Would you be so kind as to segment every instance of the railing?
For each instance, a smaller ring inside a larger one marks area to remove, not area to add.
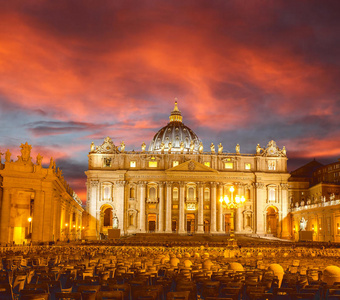
[[[299,207],[291,208],[290,211],[293,212],[299,211],[316,208],[339,205],[340,203],[340,199],[336,200],[332,200],[324,202],[309,204],[304,205]]]

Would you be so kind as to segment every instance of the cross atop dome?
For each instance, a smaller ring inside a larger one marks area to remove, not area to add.
[[[182,122],[182,118],[180,110],[178,108],[177,102],[177,98],[175,98],[175,104],[173,112],[172,110],[170,117],[169,115],[170,122]]]

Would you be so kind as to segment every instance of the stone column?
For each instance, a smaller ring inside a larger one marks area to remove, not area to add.
[[[288,183],[282,183],[281,186],[281,201],[282,221],[282,225],[281,223],[282,229],[282,238],[289,238],[290,236],[290,230],[288,212],[289,203],[288,194]]]
[[[197,233],[204,233],[204,184],[202,183],[198,183],[198,222]]]
[[[179,234],[183,234],[186,232],[185,229],[185,211],[184,207],[185,203],[185,184],[184,182],[180,182],[180,188],[179,207]]]
[[[141,233],[145,233],[146,226],[145,221],[146,216],[145,215],[145,211],[146,193],[146,186],[145,188],[146,183],[142,181],[140,182],[138,182],[138,200],[140,205],[139,216],[139,230]]]
[[[223,200],[223,183],[219,183],[218,188],[218,222],[218,231],[219,233],[223,233],[224,232],[223,227],[223,206],[221,200],[220,202],[221,197]]]
[[[210,233],[216,233],[216,182],[211,182],[211,216]]]
[[[235,216],[236,220],[235,225],[235,233],[240,233],[242,230],[242,222],[243,218],[242,213],[243,209],[244,208],[240,207],[235,210]],[[236,196],[237,194],[240,198],[242,195],[242,187],[240,183],[239,182],[236,186],[236,188],[234,194],[234,200]]]
[[[97,180],[91,180],[89,186],[90,184],[90,190],[88,193],[88,204],[89,220],[88,229],[86,233],[86,236],[88,239],[95,240],[97,239],[97,202],[99,201],[98,197],[99,181]],[[64,226],[64,224],[61,225]]]
[[[171,233],[172,231],[172,182],[166,182],[166,215],[165,219],[166,221],[166,225],[165,232],[167,233]]]
[[[125,221],[125,217],[124,213],[125,209],[125,181],[117,181],[116,183],[116,187],[115,191],[116,193],[114,198],[116,213],[118,220],[118,229],[120,229],[121,236],[122,235],[124,235],[125,231],[125,227],[124,225]]]
[[[159,182],[159,215],[158,232],[162,233],[163,231],[164,233],[164,182]]]
[[[254,183],[255,193],[255,204],[256,218],[255,222],[256,226],[256,234],[264,234],[265,232],[265,224],[266,212],[264,211],[265,197],[265,187],[264,183],[262,183],[256,182],[258,183]]]
[[[44,205],[44,196],[42,191],[40,190],[36,190],[35,193],[32,222],[32,242],[34,243],[42,242],[43,225],[44,211],[43,213]]]
[[[42,194],[44,203],[44,207],[42,208],[44,217],[43,216],[41,231],[42,229],[42,242],[48,242],[53,240],[53,218],[52,211],[53,205],[52,190],[48,188],[47,190],[46,188]]]
[[[2,246],[9,242],[9,227],[10,215],[11,199],[10,190],[4,186],[3,190],[3,194],[1,210],[1,216],[0,225],[1,233],[1,237],[0,241]]]

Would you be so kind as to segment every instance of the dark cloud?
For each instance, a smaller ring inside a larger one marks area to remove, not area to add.
[[[70,122],[52,121],[38,121],[30,123],[24,125],[35,135],[38,136],[50,135],[69,134],[74,132],[85,131],[94,131],[101,130],[110,126],[107,124],[98,124],[79,122],[74,122],[68,121]]]

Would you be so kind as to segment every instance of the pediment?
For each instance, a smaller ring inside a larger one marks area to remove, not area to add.
[[[208,172],[219,173],[216,170],[206,166],[200,163],[193,160],[189,160],[177,166],[171,168],[165,171],[168,172],[184,171],[187,172]]]

